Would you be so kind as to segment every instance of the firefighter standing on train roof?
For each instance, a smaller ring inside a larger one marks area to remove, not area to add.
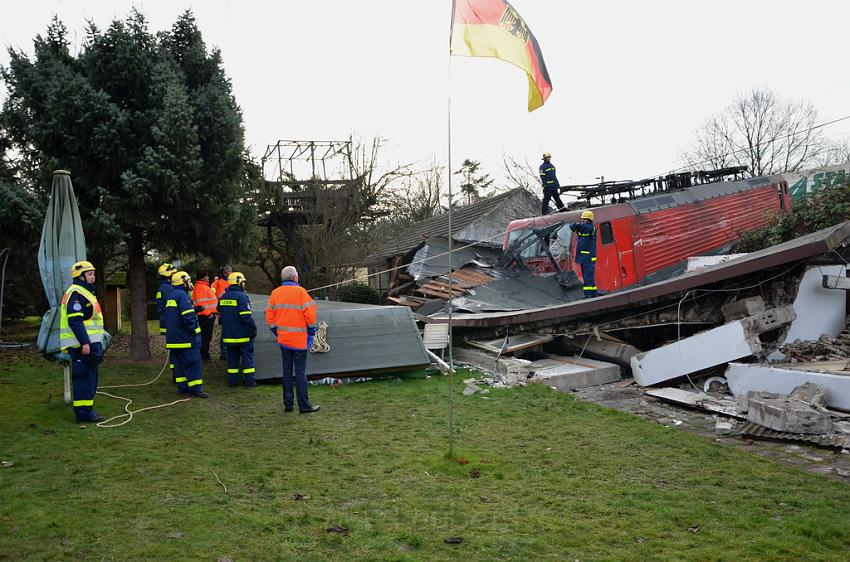
[[[593,223],[594,217],[593,211],[586,210],[581,213],[581,222],[570,224],[569,228],[578,235],[575,261],[581,266],[583,285],[583,290],[585,298],[592,298],[598,296],[597,288],[595,280],[596,250],[596,243],[597,235],[595,227]]]
[[[556,205],[556,212],[564,211],[564,205],[559,196],[559,183],[557,179],[555,166],[551,162],[551,153],[545,152],[543,155],[543,162],[539,168],[539,173],[543,189],[543,195],[541,215],[545,215],[548,213],[549,201],[553,200]]]
[[[188,294],[192,287],[190,276],[184,271],[178,271],[172,275],[172,289],[166,302],[165,322],[166,332],[166,346],[170,352],[174,365],[175,382],[178,394],[188,394],[201,398],[207,398],[208,394],[204,392],[200,351],[200,329],[192,302]]]
[[[60,309],[60,347],[70,355],[73,392],[73,408],[77,422],[97,422],[104,419],[94,409],[94,397],[97,391],[99,372],[99,365],[103,358],[106,335],[101,308],[95,295],[96,271],[90,261],[79,261],[72,266],[70,272],[72,283],[64,293]]]
[[[245,290],[246,279],[241,272],[233,272],[228,276],[229,286],[218,303],[218,312],[221,318],[223,341],[226,347],[228,383],[230,387],[238,386],[240,377],[240,359],[242,368],[241,372],[243,384],[247,387],[255,387],[254,339],[257,333],[257,328],[253,318],[249,298]]]

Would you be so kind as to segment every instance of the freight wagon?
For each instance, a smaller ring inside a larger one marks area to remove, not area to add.
[[[602,292],[610,292],[671,277],[682,272],[689,256],[726,253],[743,232],[761,227],[776,213],[791,208],[787,183],[782,176],[775,175],[734,181],[727,181],[696,186],[649,196],[620,203],[593,208],[597,233],[596,284]],[[580,266],[574,263],[576,238],[567,225],[580,221],[581,209],[533,218],[515,220],[508,224],[502,248],[518,250],[520,254],[511,257],[511,261],[521,260],[534,274],[545,275],[573,271],[580,276]]]

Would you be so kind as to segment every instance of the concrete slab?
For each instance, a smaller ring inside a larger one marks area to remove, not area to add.
[[[627,343],[615,340],[607,335],[603,334],[598,338],[594,335],[584,335],[572,337],[565,337],[564,342],[568,347],[583,356],[610,362],[626,367],[630,366],[631,358],[641,352],[637,348]]]
[[[662,388],[644,391],[646,395],[670,402],[736,418],[745,419],[734,400],[718,398],[703,393],[699,393],[676,388]]]
[[[829,434],[832,430],[832,424],[830,416],[826,411],[819,410],[806,403],[786,397],[778,398],[750,398],[747,416],[748,421],[780,432],[804,434]]]
[[[850,376],[844,375],[776,368],[753,364],[730,363],[726,370],[725,375],[730,391],[736,396],[745,396],[749,391],[762,392],[772,392],[784,395],[790,394],[795,388],[808,382],[812,382],[829,390],[829,398],[828,405],[833,408],[845,410],[850,410]]]
[[[632,357],[631,362],[632,372],[636,382],[642,386],[649,386],[759,353],[762,349],[758,338],[749,333],[741,319],[724,325]]]
[[[556,359],[552,358],[532,362],[531,366],[534,376],[530,382],[537,382],[564,391],[610,383],[620,381],[620,369],[618,365],[592,359],[575,357],[564,357]]]
[[[846,304],[846,293],[831,289],[827,289],[822,286],[824,275],[846,277],[847,267],[843,265],[826,265],[807,268],[799,287],[793,306],[797,316],[795,321],[791,323],[785,342],[792,342],[796,340],[816,341],[823,333],[835,337],[844,329],[847,315]]]
[[[766,311],[765,302],[761,296],[754,296],[737,300],[721,307],[722,312],[726,321],[728,322]]]

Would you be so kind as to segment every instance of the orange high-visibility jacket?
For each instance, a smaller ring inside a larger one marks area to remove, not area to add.
[[[276,331],[278,343],[286,348],[298,350],[306,350],[308,333],[315,333],[317,325],[317,311],[315,302],[305,289],[293,282],[287,281],[272,292],[265,311],[266,319],[269,328]]]
[[[211,286],[215,293],[217,299],[220,299],[229,286],[229,283],[226,278],[217,278],[212,282]]]
[[[217,312],[218,299],[214,291],[206,281],[198,280],[194,286],[192,296],[193,306],[200,307],[204,309],[197,312],[197,316],[209,316]]]

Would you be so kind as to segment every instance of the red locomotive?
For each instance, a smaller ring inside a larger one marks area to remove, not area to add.
[[[725,253],[743,232],[763,226],[771,216],[791,206],[787,183],[782,176],[775,175],[734,181],[724,181],[669,191],[628,201],[592,208],[597,232],[596,286],[605,293],[670,277],[683,271],[689,256]],[[524,264],[535,274],[545,275],[558,273],[555,264],[564,272],[574,271],[579,276],[580,268],[574,261],[576,239],[567,225],[579,221],[582,209],[513,221],[507,227],[502,247],[507,251],[511,244]],[[546,232],[545,236],[533,236],[535,232]]]

